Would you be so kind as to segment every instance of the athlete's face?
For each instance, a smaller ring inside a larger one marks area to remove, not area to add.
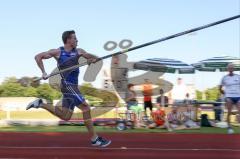
[[[70,38],[68,40],[68,44],[72,46],[74,48],[78,47],[77,46],[78,41],[75,34],[72,34]]]

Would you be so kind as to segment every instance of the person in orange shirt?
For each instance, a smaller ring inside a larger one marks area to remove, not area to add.
[[[144,98],[144,105],[145,115],[146,113],[146,109],[149,108],[152,113],[153,104],[152,106],[152,101],[151,97],[153,93],[152,92],[153,88],[152,90],[152,85],[150,81],[147,79],[145,79],[145,83],[143,85],[143,91],[142,91]]]
[[[166,115],[164,110],[163,109],[159,109],[157,110],[153,112],[152,112],[151,116],[152,115],[153,120],[156,124],[158,126],[163,126],[165,122],[165,119],[164,119]]]
[[[169,131],[173,131],[172,130],[169,125],[168,121],[166,117],[166,114],[164,108],[160,105],[158,105],[158,109],[157,110],[152,112],[151,114],[153,121],[154,122],[147,127],[151,129],[156,128],[165,128]]]

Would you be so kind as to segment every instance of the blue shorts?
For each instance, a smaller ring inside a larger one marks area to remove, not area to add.
[[[228,98],[231,102],[232,101],[233,104],[238,104],[236,103],[240,102],[240,97],[226,97],[226,102]]]
[[[67,83],[65,82],[61,82],[61,91],[63,95],[62,104],[62,106],[69,109],[73,111],[75,107],[76,106],[77,106],[83,103],[84,101],[85,103],[85,99],[80,92],[78,88],[78,85],[74,84]]]

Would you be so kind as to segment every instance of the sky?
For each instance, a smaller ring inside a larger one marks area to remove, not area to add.
[[[42,75],[34,60],[34,56],[38,53],[62,46],[61,35],[63,31],[73,29],[76,31],[79,42],[79,46],[87,51],[100,57],[114,52],[119,51],[119,47],[112,52],[105,51],[103,46],[107,41],[111,40],[119,42],[123,39],[129,39],[133,41],[133,45],[137,45],[164,37],[173,34],[219,20],[240,14],[240,0],[153,0],[123,0],[119,1],[109,0],[90,0],[86,1],[80,0],[70,0],[66,1],[60,0],[43,0],[39,1],[23,0],[19,1],[11,0],[0,0],[1,4],[0,17],[0,45],[1,49],[0,53],[1,57],[0,68],[0,81],[9,76],[15,76],[18,78],[25,76],[39,76]],[[160,57],[178,59],[190,64],[211,57],[225,55],[240,57],[240,20],[238,19],[206,29],[199,31],[192,35],[187,35],[160,43],[134,51],[128,53],[128,61],[138,61],[146,59]],[[180,76],[186,80],[186,83],[194,82],[198,89],[215,86],[219,83],[221,77],[225,73],[204,73],[198,72],[194,75],[165,74],[164,79],[173,80]],[[52,59],[44,62],[48,74],[56,67],[56,62]],[[101,73],[94,84],[99,88],[101,81]],[[104,60],[105,67],[109,67],[109,60]],[[80,83],[82,79],[84,68],[81,70]]]

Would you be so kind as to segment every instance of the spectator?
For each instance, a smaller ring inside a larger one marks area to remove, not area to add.
[[[175,85],[174,86],[172,91],[172,95],[173,103],[177,105],[182,103],[184,100],[187,92],[187,88],[185,84],[183,82],[182,78],[178,78],[177,80],[177,84]]]
[[[172,130],[169,125],[166,115],[164,108],[160,105],[159,105],[157,110],[151,113],[153,121],[153,123],[148,126],[148,127],[152,129],[153,128],[165,128],[169,131],[173,131]]]
[[[187,106],[191,104],[193,103],[191,103],[192,101],[190,98],[189,92],[188,94],[187,92],[184,100],[183,103]]]
[[[166,107],[168,107],[168,97],[166,96],[164,96],[164,92],[163,89],[160,89],[160,95],[161,96],[157,97],[156,102],[157,106]]]
[[[127,108],[129,111],[130,107],[138,105],[138,103],[136,99],[136,94],[134,90],[133,89],[134,85],[132,84],[128,84],[127,99],[126,97]]]
[[[223,112],[222,107],[222,99],[220,94],[218,94],[218,100],[217,98],[216,103],[213,104],[214,108],[215,116],[215,120],[216,122],[220,122],[222,119],[221,120],[222,116],[221,118]]]
[[[169,124],[170,128],[172,128],[174,130],[179,130],[186,129],[186,127],[183,122],[183,118],[184,118],[183,114],[178,112],[178,108],[177,106],[173,106],[172,109],[172,110],[167,116],[167,117]]]
[[[196,115],[196,114],[193,109],[193,106],[191,105],[187,105],[187,108],[185,112],[183,112],[184,118],[184,125],[185,125],[187,129],[197,129],[201,127],[194,121],[194,119]]]
[[[149,108],[152,113],[152,108],[153,108],[151,96],[152,96],[152,86],[151,82],[147,79],[145,79],[145,83],[143,85],[143,91],[142,91],[144,98],[144,104],[145,116],[146,114],[147,108]]]
[[[136,98],[136,94],[134,90],[133,89],[134,85],[132,84],[128,84],[128,89],[126,101],[127,105],[127,109],[130,110],[132,110],[136,115],[136,124],[138,124],[141,119],[141,114],[143,110],[142,106],[138,105],[137,99]]]
[[[240,111],[240,75],[234,73],[234,66],[233,64],[229,64],[227,67],[227,69],[229,73],[222,78],[221,83],[219,87],[220,92],[225,95],[226,106],[228,111],[227,116],[228,130],[228,134],[230,134],[234,133],[234,131],[230,123],[230,115],[232,114],[232,110],[234,105],[236,106],[238,110],[238,113],[237,118],[239,123],[240,121],[240,115],[239,117]]]

